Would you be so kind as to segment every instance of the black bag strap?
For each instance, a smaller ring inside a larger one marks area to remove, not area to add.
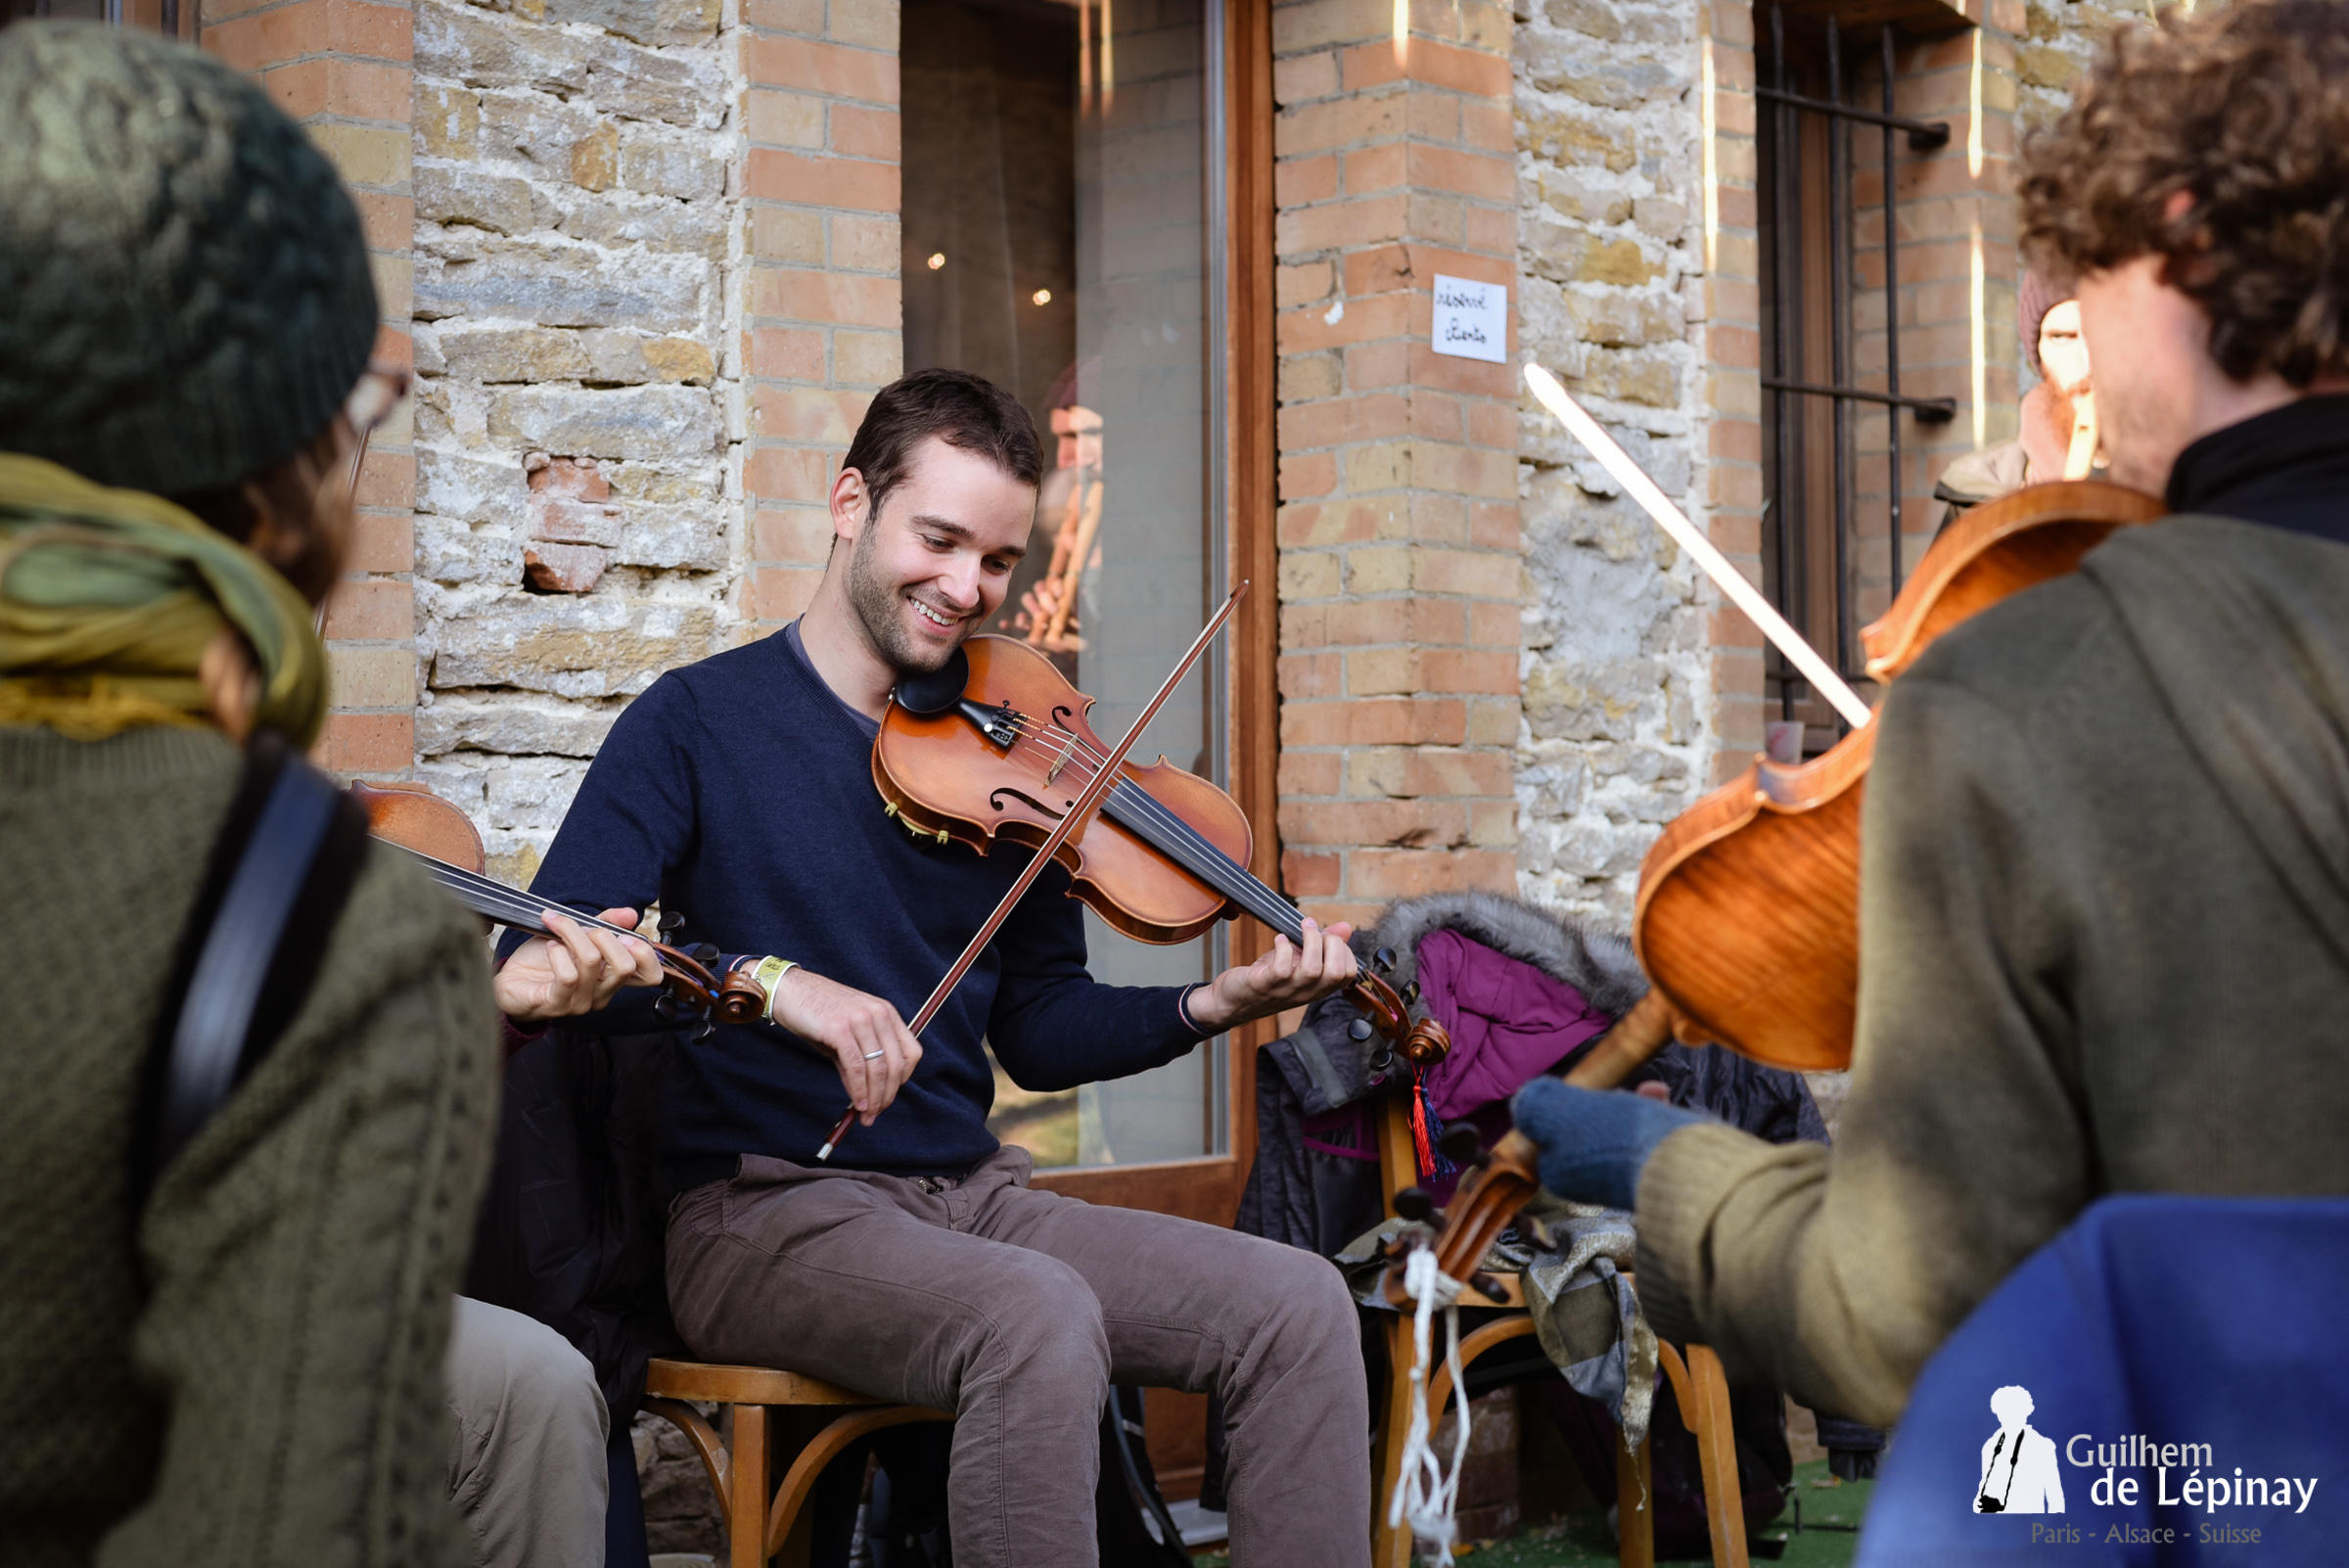
[[[262,733],[249,747],[244,774],[182,938],[172,983],[166,990],[148,1076],[139,1195],[142,1201],[156,1179],[271,1048],[310,991],[327,941],[354,881],[367,845],[365,817],[343,791],[274,735]]]

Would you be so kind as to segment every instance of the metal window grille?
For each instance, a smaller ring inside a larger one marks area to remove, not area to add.
[[[1852,428],[1857,404],[1884,408],[1890,591],[1903,579],[1902,412],[1932,424],[1955,418],[1956,399],[1909,396],[1901,384],[1899,238],[1896,217],[1896,136],[1916,153],[1935,153],[1951,143],[1949,123],[1906,117],[1895,112],[1896,31],[1890,22],[1880,25],[1880,104],[1871,110],[1851,101],[1846,79],[1865,64],[1865,47],[1852,49],[1831,15],[1818,34],[1789,48],[1789,20],[1779,4],[1767,6],[1761,77],[1757,178],[1763,234],[1765,477],[1764,572],[1773,602],[1848,676],[1856,672],[1855,575],[1857,448]],[[1867,126],[1879,131],[1881,177],[1882,367],[1865,377],[1855,374],[1855,160]],[[1795,670],[1772,652],[1769,683],[1782,720],[1802,719],[1831,742],[1834,718]]]

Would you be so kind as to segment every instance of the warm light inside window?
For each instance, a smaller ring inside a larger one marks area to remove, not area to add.
[[[927,260],[927,265],[932,271],[941,269],[945,265],[946,259],[945,254],[942,252],[931,254]]]
[[[1039,306],[1047,304],[1052,300],[1052,292],[1048,289],[1038,289],[1032,296],[1033,302]]]

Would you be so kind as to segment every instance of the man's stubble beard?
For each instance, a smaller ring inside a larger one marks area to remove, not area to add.
[[[894,669],[903,674],[927,673],[943,667],[952,650],[928,659],[925,650],[911,640],[902,624],[898,590],[883,581],[874,566],[876,518],[869,520],[852,544],[848,577],[849,599],[875,651]]]
[[[2172,431],[2163,429],[2167,409],[2161,406],[2158,394],[2149,399],[2139,393],[2102,389],[2096,392],[2099,438],[2107,459],[2106,480],[2159,497],[2164,493],[2169,475],[2183,444]]]

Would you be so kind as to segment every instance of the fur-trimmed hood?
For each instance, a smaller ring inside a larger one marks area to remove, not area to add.
[[[1436,928],[1453,929],[1497,951],[1531,965],[1577,990],[1605,1011],[1620,1016],[1644,994],[1649,986],[1634,955],[1630,942],[1619,933],[1590,930],[1574,918],[1520,900],[1483,891],[1436,893],[1395,902],[1384,912],[1368,937],[1356,937],[1357,951],[1366,954],[1384,947],[1395,952],[1397,985],[1407,979],[1419,941]]]
[[[1355,933],[1351,944],[1365,965],[1383,948],[1392,951],[1391,967],[1376,972],[1401,992],[1417,976],[1417,944],[1431,932],[1447,928],[1537,969],[1581,992],[1595,1006],[1620,1017],[1648,988],[1624,936],[1589,930],[1572,918],[1515,899],[1480,891],[1424,895],[1393,903],[1371,928]],[[1308,1114],[1323,1113],[1358,1099],[1385,1081],[1369,1066],[1378,1041],[1354,1039],[1350,1030],[1362,1016],[1343,992],[1309,1008],[1303,1029],[1265,1047]],[[1413,1015],[1424,1015],[1424,1001],[1412,1004]]]

